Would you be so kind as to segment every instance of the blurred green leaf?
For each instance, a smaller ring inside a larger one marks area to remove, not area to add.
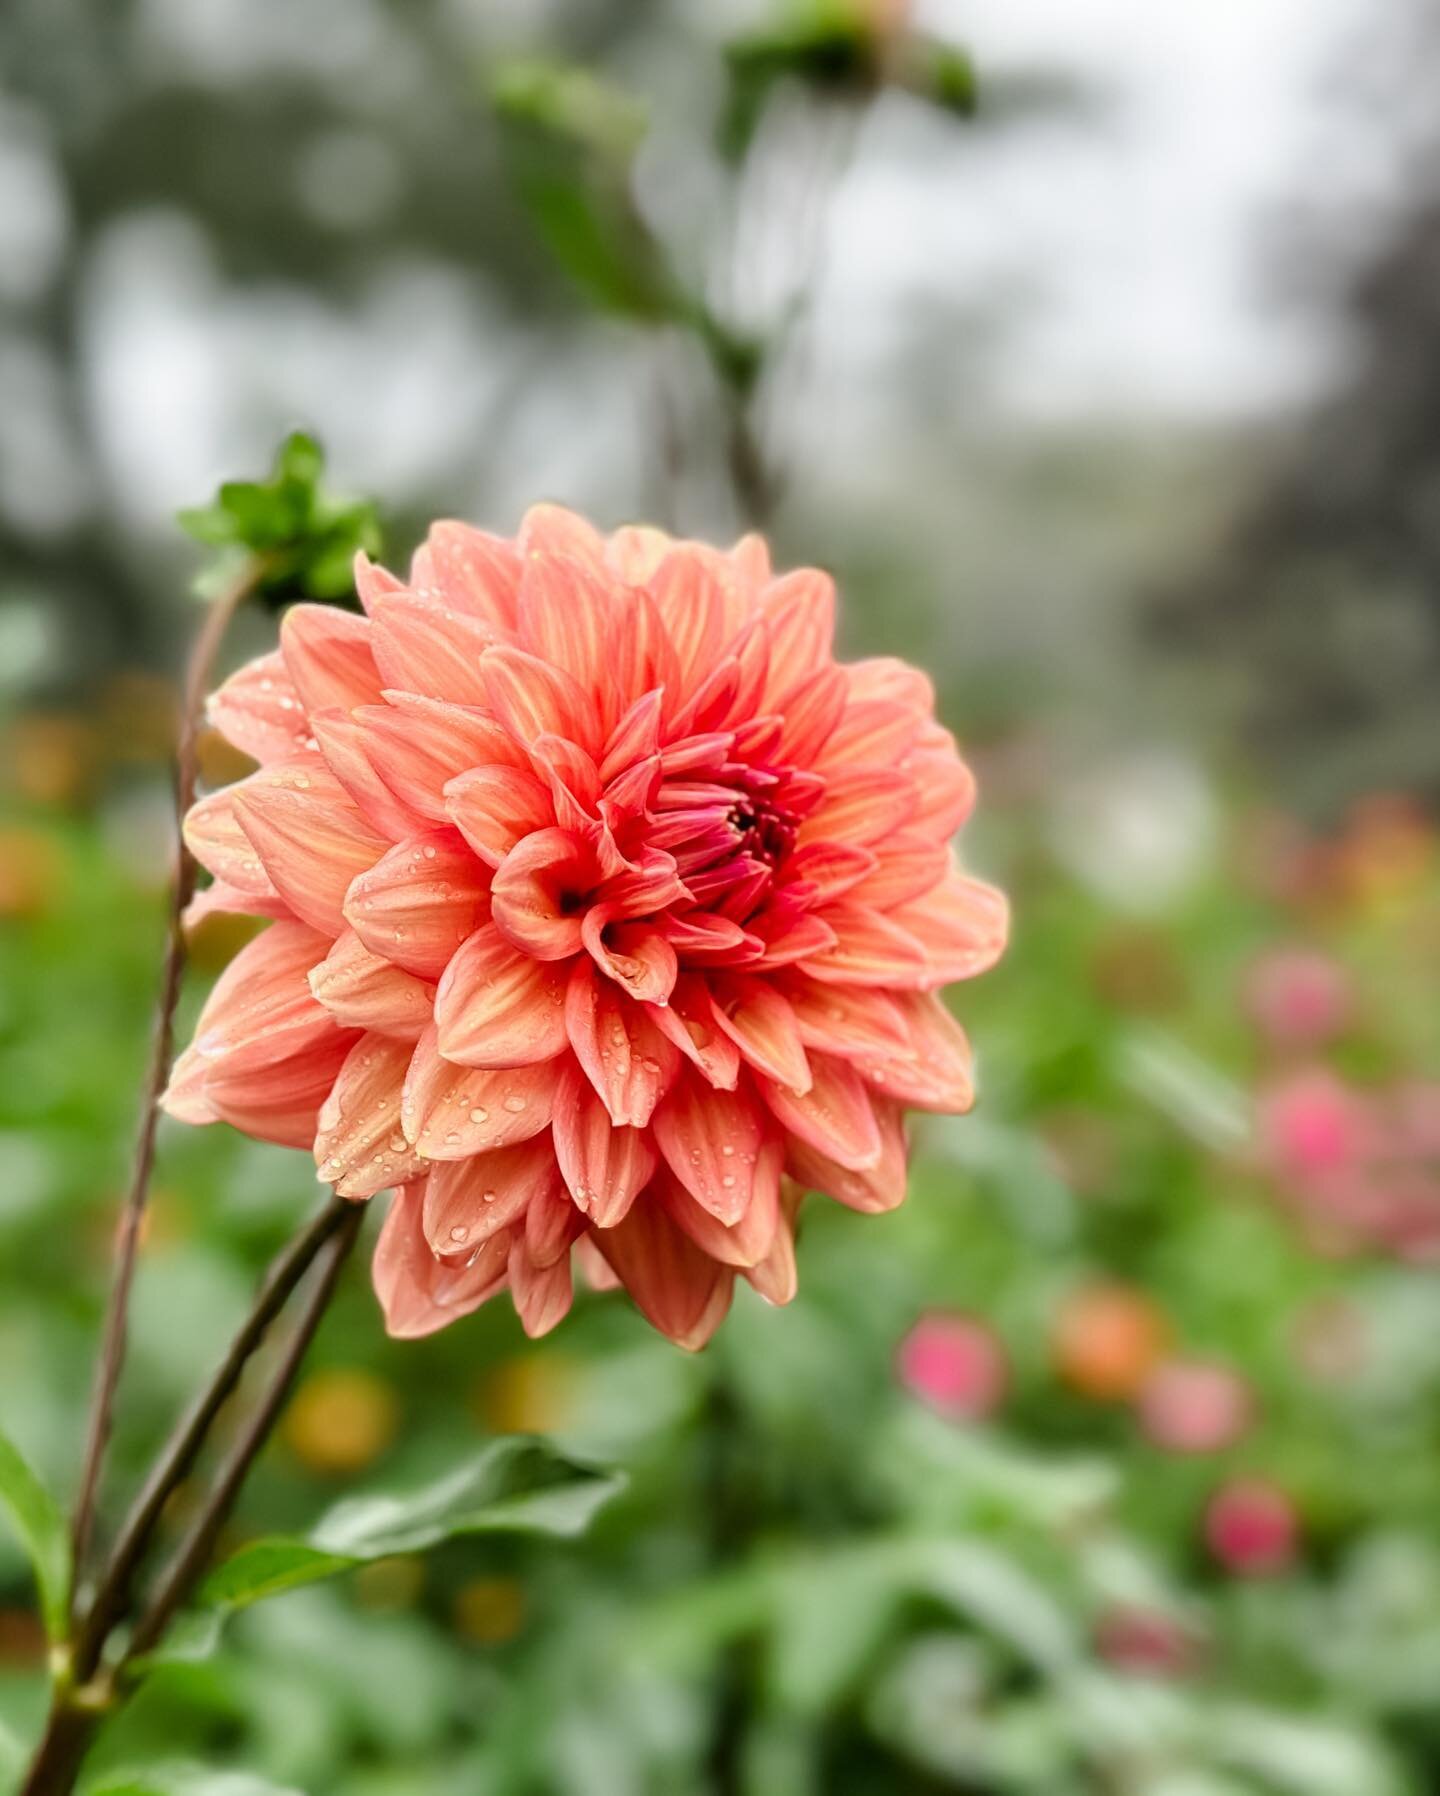
[[[243,1772],[221,1771],[190,1764],[174,1764],[108,1775],[97,1782],[82,1785],[83,1796],[304,1796],[304,1792]]]
[[[726,46],[729,82],[719,133],[721,152],[736,162],[744,158],[774,91],[784,82],[799,82],[825,93],[862,93],[872,88],[879,73],[875,37],[861,7],[838,0],[813,0],[812,4],[782,17],[777,23],[740,36]]]
[[[203,1602],[235,1609],[289,1589],[333,1577],[373,1560],[424,1551],[456,1536],[492,1533],[540,1534],[571,1539],[583,1533],[598,1510],[624,1486],[622,1477],[573,1460],[539,1437],[510,1437],[490,1443],[477,1457],[446,1476],[410,1492],[348,1498],[324,1517],[306,1540],[274,1537],[253,1542],[216,1570],[200,1592]]]
[[[609,311],[650,322],[687,315],[691,308],[675,283],[662,248],[636,206],[632,189],[633,160],[648,124],[643,104],[590,70],[558,62],[529,59],[502,65],[492,84],[492,101],[504,128],[511,180],[552,254],[575,285],[596,304]]]
[[[261,591],[278,598],[299,596],[331,601],[351,591],[353,558],[357,552],[379,553],[382,537],[374,503],[340,498],[323,488],[324,454],[314,437],[296,431],[281,444],[268,480],[225,482],[211,503],[179,513],[179,524],[198,540],[224,552],[225,559],[200,585],[201,596],[208,596],[244,556],[258,557],[264,567]]]
[[[63,1640],[67,1629],[71,1568],[68,1532],[61,1511],[50,1493],[43,1487],[10,1439],[0,1432],[0,1505],[7,1511],[33,1568],[46,1630],[52,1641]]]

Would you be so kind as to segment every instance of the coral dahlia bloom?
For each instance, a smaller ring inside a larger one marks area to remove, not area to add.
[[[892,1209],[905,1195],[904,1107],[960,1111],[972,1102],[970,1051],[935,990],[991,966],[1006,940],[1003,896],[959,870],[949,844],[971,807],[974,787],[922,674],[891,658],[841,665],[832,658],[833,583],[821,572],[772,575],[764,543],[752,536],[727,554],[641,527],[602,537],[576,515],[541,506],[512,543],[455,523],[435,524],[404,582],[360,559],[356,581],[365,616],[301,603],[284,616],[278,650],[241,669],[211,698],[210,720],[259,770],[194,805],[185,839],[215,880],[196,906],[274,919],[220,977],[164,1101],[189,1122],[223,1120],[259,1138],[313,1149],[321,1179],[355,1200],[395,1191],[375,1254],[374,1283],[393,1334],[424,1335],[508,1287],[526,1330],[543,1334],[570,1307],[572,1249],[596,1283],[622,1283],[654,1326],[691,1348],[706,1341],[727,1309],[737,1272],[774,1303],[794,1294],[794,1220],[802,1191],[820,1190],[865,1213]]]

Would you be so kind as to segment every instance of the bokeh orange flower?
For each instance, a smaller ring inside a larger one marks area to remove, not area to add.
[[[365,615],[299,604],[284,616],[279,649],[238,671],[211,699],[209,720],[260,769],[194,805],[185,838],[215,881],[194,906],[274,919],[221,975],[164,1100],[173,1115],[313,1150],[321,1178],[355,1200],[396,1191],[375,1252],[374,1283],[393,1334],[424,1335],[508,1287],[527,1332],[546,1333],[570,1308],[572,1249],[597,1283],[622,1283],[654,1326],[687,1347],[706,1341],[727,1310],[737,1272],[774,1303],[794,1294],[794,1216],[806,1189],[874,1213],[904,1198],[906,1106],[960,1112],[972,1102],[971,1052],[936,989],[989,968],[1006,942],[1004,897],[959,869],[951,845],[975,793],[924,675],[892,658],[835,662],[833,582],[811,569],[774,577],[764,543],[750,536],[728,554],[637,526],[604,538],[572,513],[540,506],[512,543],[453,522],[434,525],[405,582],[361,559],[356,580]]]

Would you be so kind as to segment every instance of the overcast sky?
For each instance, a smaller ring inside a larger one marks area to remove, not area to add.
[[[1060,69],[1091,85],[1104,103],[1093,119],[1018,131],[981,149],[906,159],[905,179],[917,187],[901,205],[883,158],[863,163],[844,196],[831,271],[848,311],[883,316],[883,291],[891,281],[953,293],[999,279],[1024,298],[1023,350],[1006,378],[1016,403],[1046,414],[1120,409],[1227,415],[1264,410],[1313,384],[1334,346],[1298,310],[1277,300],[1282,218],[1304,197],[1311,170],[1322,165],[1329,184],[1343,128],[1333,115],[1336,70],[1363,17],[1374,23],[1377,0],[919,0],[918,17],[938,31],[974,47],[983,71]],[[916,240],[917,203],[926,189],[924,240]]]

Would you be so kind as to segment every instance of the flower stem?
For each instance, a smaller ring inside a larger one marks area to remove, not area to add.
[[[247,1418],[216,1473],[215,1481],[134,1630],[121,1669],[158,1644],[178,1608],[188,1598],[210,1559],[214,1545],[253,1463],[274,1427],[299,1367],[321,1321],[344,1264],[357,1239],[365,1212],[364,1204],[339,1200],[345,1208],[316,1255],[315,1279],[258,1403]]]
[[[250,1467],[271,1433],[300,1364],[318,1328],[364,1219],[364,1204],[333,1198],[270,1266],[251,1311],[214,1378],[176,1429],[135,1503],[67,1663],[57,1677],[51,1712],[19,1796],[70,1796],[96,1733],[116,1705],[126,1699],[137,1660],[161,1641],[172,1619],[198,1583]],[[130,1581],[169,1496],[184,1477],[254,1351],[307,1270],[315,1268],[314,1281],[260,1397],[220,1465],[213,1484],[144,1611],[118,1664],[100,1664],[107,1636],[128,1610]]]
[[[179,829],[171,888],[166,947],[132,1169],[119,1224],[114,1272],[106,1311],[72,1527],[72,1547],[77,1592],[80,1586],[92,1534],[98,1493],[111,1427],[115,1397],[124,1361],[128,1310],[153,1165],[160,1098],[168,1078],[173,1054],[174,1017],[187,955],[182,916],[194,893],[196,866]],[[175,784],[176,819],[181,823],[194,798],[201,708],[218,651],[232,617],[264,577],[265,564],[254,557],[211,604],[187,664],[177,745]]]
[[[108,1634],[127,1609],[132,1579],[150,1543],[167,1501],[189,1474],[220,1411],[233,1394],[253,1354],[319,1252],[358,1207],[348,1200],[333,1197],[287,1244],[268,1267],[251,1308],[214,1375],[179,1422],[155,1462],[122,1527],[95,1594],[78,1627],[73,1652],[73,1674],[83,1682],[95,1672]]]

